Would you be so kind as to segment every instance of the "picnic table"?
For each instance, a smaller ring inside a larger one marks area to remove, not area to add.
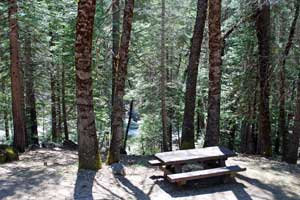
[[[209,147],[197,149],[183,150],[159,153],[155,154],[156,161],[155,159],[148,162],[154,166],[159,166],[164,172],[165,178],[171,182],[175,182],[179,184],[185,184],[189,180],[201,179],[205,178],[216,177],[232,177],[238,172],[245,171],[247,168],[242,168],[236,165],[232,166],[226,166],[225,161],[230,157],[236,156],[236,153],[224,147],[213,146],[215,147]],[[187,172],[182,171],[183,166],[190,163],[198,163],[204,166],[204,170],[199,170]]]

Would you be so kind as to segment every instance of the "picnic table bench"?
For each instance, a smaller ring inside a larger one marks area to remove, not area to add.
[[[181,185],[186,183],[186,181],[214,177],[223,177],[225,181],[227,177],[232,177],[238,172],[245,171],[247,168],[242,168],[236,165],[232,166],[226,166],[225,161],[230,157],[237,156],[234,152],[224,147],[213,146],[215,147],[210,147],[198,149],[182,150],[167,152],[159,153],[155,154],[156,160],[150,160],[149,164],[153,166],[158,166],[164,171],[164,175],[167,180],[173,183],[175,182]],[[199,163],[203,164],[204,168],[203,170],[199,170],[187,172],[182,171],[183,166],[190,163]]]

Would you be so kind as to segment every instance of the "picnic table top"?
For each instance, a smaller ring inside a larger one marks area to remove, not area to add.
[[[164,164],[179,164],[194,161],[206,161],[210,160],[227,159],[225,158],[236,156],[236,154],[232,151],[224,147],[215,146],[213,147],[209,147],[197,149],[183,150],[159,153],[155,154],[155,157]]]

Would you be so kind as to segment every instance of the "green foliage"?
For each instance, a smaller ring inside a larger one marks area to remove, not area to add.
[[[0,145],[0,164],[4,164],[3,163],[15,161],[19,159],[18,152],[12,147],[5,145]]]
[[[51,99],[50,74],[54,76],[58,86],[61,85],[62,68],[65,70],[65,99],[70,139],[77,141],[76,119],[74,46],[77,9],[77,3],[73,0],[55,1],[45,0],[19,1],[19,15],[20,54],[22,65],[24,60],[24,42],[26,37],[30,37],[32,42],[35,92],[37,100],[37,110],[39,130],[39,135],[42,141],[51,139]],[[128,76],[126,83],[126,108],[131,99],[135,100],[135,110],[141,116],[140,135],[136,138],[129,139],[137,144],[139,153],[150,154],[160,151],[161,145],[161,138],[160,95],[159,91],[160,75],[160,12],[161,0],[141,0],[136,1],[132,37],[129,55]],[[221,143],[227,147],[231,139],[229,132],[235,126],[235,145],[240,144],[241,140],[242,124],[246,122],[257,126],[259,119],[257,114],[258,102],[257,43],[254,20],[250,18],[240,25],[226,40],[225,53],[223,57],[221,115]],[[181,134],[184,103],[185,84],[190,44],[196,13],[196,0],[166,0],[166,60],[168,78],[167,83],[167,106],[174,138]],[[93,84],[94,106],[97,131],[102,132],[110,129],[112,72],[111,9],[110,11],[111,0],[99,0],[97,4],[94,28],[93,51]],[[271,85],[270,111],[272,126],[272,136],[275,140],[277,133],[278,109],[278,63],[287,40],[288,34],[294,11],[293,4],[286,1],[274,1],[271,10],[272,17],[271,64],[274,69],[270,79]],[[8,113],[10,133],[12,128],[9,50],[7,2],[3,1],[0,6],[0,130],[4,130],[4,111]],[[197,91],[197,102],[201,100],[201,105],[197,104],[196,108],[206,120],[207,109],[209,53],[208,42],[208,31],[206,26],[199,67]],[[299,39],[297,35],[286,65],[287,111],[291,128],[294,109],[295,85],[296,78],[299,73]],[[222,31],[225,32],[242,19],[249,17],[253,12],[255,8],[248,0],[224,0],[222,10]],[[253,107],[254,103],[256,112],[252,117]],[[99,168],[102,162],[98,162],[95,168]],[[53,45],[49,46],[52,38]]]
[[[138,148],[141,154],[145,154],[147,155],[156,153],[160,151],[161,147],[161,138],[162,140],[161,133],[161,124],[160,117],[161,116],[153,114],[155,115],[146,115],[142,117],[143,119],[141,130],[142,133],[140,134],[138,139],[137,139],[139,147]]]

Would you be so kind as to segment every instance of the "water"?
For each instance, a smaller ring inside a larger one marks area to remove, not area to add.
[[[139,135],[140,132],[139,129],[129,129],[128,135],[131,136],[135,137]]]

